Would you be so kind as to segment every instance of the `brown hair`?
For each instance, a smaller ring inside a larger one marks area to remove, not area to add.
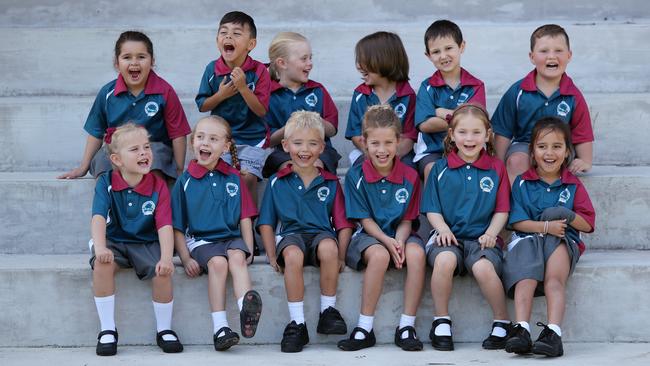
[[[146,48],[152,59],[154,58],[153,44],[149,37],[145,34],[141,32],[137,31],[126,31],[121,33],[116,42],[114,50],[115,54],[115,60],[117,61],[121,52],[121,48],[124,43],[128,41],[140,42],[144,43]]]
[[[255,23],[252,17],[245,13],[240,11],[233,11],[228,13],[227,13],[222,17],[220,21],[219,26],[220,27],[224,24],[231,23],[243,26],[248,26],[250,33],[250,39],[256,39],[256,34],[257,32]]]
[[[569,153],[566,159],[564,159],[562,166],[565,167],[571,163],[575,155],[575,150],[572,143],[570,126],[561,119],[556,117],[543,117],[536,122],[531,133],[531,140],[529,146],[529,151],[531,162],[531,166],[535,167],[537,166],[534,158],[534,153],[535,145],[538,139],[552,132],[558,133],[562,135],[567,149]]]
[[[450,37],[453,39],[456,44],[460,47],[463,41],[463,36],[461,31],[458,25],[453,22],[449,20],[437,20],[429,26],[425,33],[424,38],[425,50],[426,54],[429,54],[428,43],[431,40],[435,40],[439,38]]]
[[[118,127],[117,127],[111,136],[111,142],[107,145],[109,154],[116,154],[119,150],[121,146],[122,140],[127,136],[134,133],[140,133],[144,134],[149,139],[149,134],[146,129],[142,126],[137,124],[132,121],[130,121]]]
[[[280,81],[280,76],[277,70],[276,62],[278,58],[283,58],[285,59],[289,57],[289,46],[293,43],[302,42],[309,43],[306,37],[298,33],[292,32],[280,32],[274,37],[269,46],[268,54],[269,56],[269,72],[272,79],[276,81]]]
[[[363,117],[362,126],[362,134],[364,138],[367,138],[367,133],[369,129],[378,128],[389,128],[393,129],[397,137],[399,138],[401,134],[401,122],[390,105],[381,104],[379,105],[374,105],[369,107]]]
[[[196,124],[190,136],[190,141],[193,141],[196,130],[196,126],[201,122],[205,120],[210,120],[224,128],[226,132],[226,137],[230,144],[229,153],[231,154],[232,164],[237,170],[241,170],[240,163],[238,158],[236,145],[234,140],[232,137],[232,131],[230,126],[226,120],[221,117],[217,115],[210,115],[200,119]]]
[[[409,65],[408,58],[402,42],[398,34],[382,31],[365,36],[357,42],[355,49],[355,62],[363,71],[376,73],[392,81],[408,81]]]
[[[495,155],[494,140],[494,134],[491,130],[491,125],[488,113],[481,105],[470,103],[466,103],[456,108],[453,113],[449,126],[449,130],[443,141],[444,151],[444,155],[446,156],[457,149],[455,143],[452,139],[452,134],[458,123],[463,117],[463,116],[470,115],[482,121],[488,135],[488,139],[485,144],[488,155],[493,156]]]
[[[547,36],[553,37],[564,36],[566,43],[568,49],[570,49],[569,37],[564,28],[558,25],[554,24],[547,24],[539,27],[531,34],[530,41],[530,50],[533,51],[536,43],[537,39]]]

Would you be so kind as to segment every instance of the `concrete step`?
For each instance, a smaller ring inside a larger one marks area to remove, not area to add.
[[[23,348],[0,348],[0,358],[5,366],[40,366],[44,364],[81,365],[91,366],[118,363],[122,365],[153,366],[175,366],[179,364],[203,365],[212,364],[218,359],[220,363],[228,364],[302,366],[309,365],[342,365],[371,366],[388,364],[411,365],[464,365],[476,363],[483,365],[494,365],[539,366],[540,357],[526,356],[522,357],[499,351],[484,351],[479,343],[456,343],[454,352],[434,352],[430,345],[426,343],[424,352],[401,352],[393,344],[384,344],[357,352],[342,352],[332,345],[311,344],[300,353],[288,355],[280,352],[278,345],[243,345],[232,348],[226,352],[216,354],[212,347],[207,345],[195,346],[186,346],[183,354],[169,355],[163,354],[156,346],[124,346],[120,344],[117,356],[108,359],[95,356],[94,347],[63,348],[55,347]],[[588,365],[593,366],[609,366],[623,361],[626,366],[646,366],[650,361],[646,343],[584,343],[564,342],[564,356],[552,360],[553,365],[566,366]]]
[[[508,0],[491,0],[487,6],[479,6],[474,2],[468,0],[466,6],[442,2],[432,3],[426,0],[410,1],[396,8],[390,0],[364,0],[352,2],[323,2],[311,0],[300,2],[298,7],[294,1],[279,1],[271,3],[238,3],[236,9],[248,12],[258,24],[282,22],[366,22],[370,19],[377,21],[400,21],[427,20],[441,18],[478,21],[529,21],[533,19],[566,20],[630,20],[650,18],[650,10],[641,0],[627,0],[606,4],[585,0],[575,0],[569,8],[563,0],[550,0],[543,3],[531,2],[512,3]],[[224,13],[234,9],[231,5],[201,1],[190,6],[173,0],[160,0],[154,8],[141,4],[134,4],[126,0],[80,4],[73,0],[48,1],[44,0],[5,0],[0,7],[0,22],[1,26],[27,27],[60,26],[64,27],[91,26],[112,26],[116,25],[150,27],[160,26],[215,25]],[[124,12],[127,7],[130,11]]]
[[[0,195],[3,201],[3,209],[0,213],[0,227],[5,228],[0,234],[0,253],[9,254],[62,254],[85,253],[90,235],[89,227],[94,184],[94,180],[89,178],[74,180],[58,180],[54,178],[58,173],[54,172],[40,173],[21,173],[0,173]],[[595,166],[592,173],[582,177],[597,211],[596,233],[585,235],[585,241],[589,249],[650,249],[650,223],[645,216],[650,206],[650,167],[629,167]]]
[[[0,146],[4,147],[4,152],[0,157],[0,171],[49,171],[70,169],[78,165],[83,152],[86,135],[83,126],[94,97],[72,97],[54,96],[52,97],[10,97],[0,98],[0,123],[4,132],[0,137]],[[646,143],[650,138],[650,129],[637,127],[645,121],[650,120],[650,93],[606,93],[604,94],[589,94],[585,95],[590,107],[595,136],[595,163],[602,165],[650,165],[650,153]],[[350,96],[342,96],[335,99],[339,112],[339,132],[332,141],[342,156],[347,156],[353,145],[344,138],[350,100]],[[182,101],[190,124],[194,125],[201,116],[192,98],[183,98]],[[488,106],[491,113],[495,109],[501,96],[493,94],[488,97]],[[345,168],[349,165],[347,159],[342,159],[340,165]],[[629,106],[621,109],[622,105]],[[632,129],[636,133],[629,133]]]
[[[97,24],[91,27],[69,28],[0,28],[0,38],[4,39],[0,61],[4,67],[0,71],[0,96],[35,95],[95,95],[101,86],[115,77],[112,54],[115,40],[124,27],[100,28]],[[292,30],[303,33],[313,42],[314,66],[311,77],[327,86],[334,96],[349,96],[359,80],[354,61],[354,45],[362,36],[378,30],[397,31],[402,38],[410,58],[412,81],[416,88],[423,79],[433,73],[434,67],[423,54],[423,34],[434,17],[428,16],[423,20],[411,20],[404,22],[336,23],[325,22],[271,23],[260,25],[258,33],[258,44],[250,55],[266,62],[269,42],[279,31]],[[571,38],[574,59],[567,70],[583,92],[630,92],[641,93],[650,91],[650,72],[645,62],[650,56],[650,48],[645,46],[650,35],[650,23],[646,21],[639,24],[615,23],[564,23]],[[500,95],[513,83],[532,69],[528,56],[530,32],[549,19],[537,18],[541,20],[528,23],[504,24],[461,22],[467,45],[462,65],[484,81],[489,93]],[[205,27],[165,25],[157,28],[143,27],[153,40],[158,71],[181,95],[191,97],[195,95],[206,64],[217,56],[215,41],[215,25]],[[65,52],[72,43],[84,52]]]
[[[4,330],[0,335],[0,347],[69,346],[91,346],[95,344],[98,323],[91,290],[91,272],[87,263],[88,255],[41,256],[37,255],[0,255],[0,288],[4,295],[0,299],[0,324]],[[592,251],[584,255],[568,283],[563,339],[568,342],[649,342],[650,319],[640,311],[650,300],[650,251]],[[117,273],[117,303],[116,318],[121,344],[152,344],[155,327],[150,300],[150,283],[138,280],[131,269]],[[174,327],[186,344],[211,344],[211,329],[207,298],[207,278],[190,279],[184,275],[181,267],[177,267],[174,281],[175,304]],[[283,328],[289,319],[282,276],[263,263],[249,267],[254,287],[262,294],[264,305],[262,319],[255,337],[242,343],[276,344],[280,341]],[[479,342],[489,333],[491,321],[489,308],[472,278],[457,278],[450,306],[456,340],[460,342]],[[403,273],[392,269],[387,275],[376,315],[375,330],[380,343],[390,343],[402,308]],[[338,305],[350,328],[357,322],[363,274],[346,269],[339,280]],[[318,311],[318,274],[314,267],[305,268],[305,311],[312,344],[332,344],[343,337],[318,335],[315,331]],[[427,279],[422,303],[419,309],[416,327],[421,338],[426,340],[432,318],[432,301]],[[539,297],[534,303],[532,321],[545,321],[545,300]],[[230,323],[237,330],[238,318],[234,296],[228,295],[227,308]],[[510,313],[513,317],[512,304],[509,300]],[[54,309],[45,304],[56,304]]]

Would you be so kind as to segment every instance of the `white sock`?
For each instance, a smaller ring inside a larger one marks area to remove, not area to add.
[[[217,334],[215,333],[220,329],[224,327],[229,327],[226,314],[226,313],[225,309],[224,311],[219,311],[213,312],[211,313],[213,324],[213,334]],[[223,336],[227,333],[223,332],[222,331],[221,336]]]
[[[449,324],[447,324],[443,323],[436,326],[434,333],[437,336],[451,336],[451,328]],[[440,319],[446,319],[451,320],[450,316],[442,316],[440,317],[434,317],[434,321]]]
[[[335,308],[336,302],[336,295],[332,296],[328,296],[321,294],[320,299],[320,311],[321,313],[327,309],[329,307]]]
[[[100,322],[101,331],[108,330],[116,330],[114,317],[115,299],[115,295],[112,295],[104,297],[94,297],[95,302]],[[105,335],[100,338],[100,343],[110,343],[115,342],[115,337],[112,335]]]
[[[303,300],[298,302],[288,302],[288,306],[290,315],[290,319],[298,324],[302,324],[305,323],[304,312],[304,304]]]
[[[173,300],[168,303],[158,303],[152,300],[156,320],[157,332],[160,332],[164,330],[171,330],[171,325],[173,309]],[[178,339],[172,335],[168,334],[161,337],[166,341],[173,341]]]
[[[549,328],[553,331],[559,336],[561,337],[562,335],[561,329],[559,325],[553,324],[548,324],[548,328]]]
[[[361,314],[360,313],[357,326],[367,331],[368,332],[372,331],[373,327],[374,320],[374,316],[368,316]],[[360,340],[365,339],[365,335],[359,332],[355,332],[355,339],[356,339]]]
[[[237,299],[237,303],[240,313],[243,308],[243,302],[244,298],[243,296]]]
[[[498,327],[494,327],[492,331],[491,335],[502,338],[506,336],[507,334],[506,330],[504,328]],[[494,322],[506,324],[510,324],[510,321],[508,320],[498,320],[496,319],[492,321]]]
[[[404,327],[409,326],[413,327],[415,322],[416,316],[410,316],[405,314],[401,314],[399,325],[400,329]],[[407,338],[408,334],[408,331],[403,331],[401,335],[402,340],[403,339]]]
[[[530,333],[530,326],[528,322],[524,321],[518,321],[520,322],[516,322]]]

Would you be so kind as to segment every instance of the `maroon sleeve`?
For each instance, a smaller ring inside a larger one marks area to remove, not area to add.
[[[241,216],[240,214],[241,219],[249,218],[253,218],[258,216],[258,211],[255,202],[254,202],[250,193],[246,185],[241,177],[240,178],[241,203]]]
[[[511,193],[509,180],[505,166],[500,160],[495,159],[493,163],[494,167],[497,172],[499,179],[499,184],[497,193],[495,209],[494,212],[503,212],[508,213],[510,210],[510,197]]]
[[[156,229],[158,230],[167,225],[172,225],[172,218],[171,205],[170,194],[165,181],[159,178],[155,177],[155,184],[154,188],[159,194],[157,203],[155,209],[154,216],[156,225]]]
[[[573,210],[585,220],[591,227],[591,231],[588,232],[593,232],[595,228],[595,211],[589,196],[584,186],[580,182],[576,188]]]
[[[179,99],[173,88],[170,85],[163,96],[165,100],[165,107],[163,112],[165,125],[169,138],[172,139],[185,136],[191,133],[191,129]]]
[[[468,103],[472,103],[481,105],[484,108],[486,108],[486,95],[484,82],[483,84],[482,81],[480,85],[475,87],[473,96],[468,101]]]
[[[415,126],[414,122],[416,101],[416,95],[412,93],[409,97],[409,101],[407,111],[404,120],[402,133],[402,137],[410,139],[414,141],[417,141],[418,132]]]
[[[338,231],[345,228],[354,228],[354,225],[347,219],[345,209],[345,200],[342,189],[339,182],[337,180],[336,185],[336,193],[332,212],[331,213],[335,229]]]
[[[590,116],[587,104],[582,94],[578,92],[575,96],[575,105],[570,124],[572,135],[572,141],[573,145],[588,142],[593,142],[594,138]]]
[[[404,215],[403,220],[409,220],[413,221],[418,219],[420,212],[421,190],[420,184],[420,180],[418,175],[415,171],[410,168],[407,168],[412,170],[412,174],[407,175],[407,179],[413,186],[413,190],[407,210]]]
[[[255,87],[254,93],[257,97],[260,102],[265,108],[268,111],[269,106],[271,81],[269,72],[263,63],[259,63],[257,68],[255,72],[258,77]]]
[[[338,111],[334,102],[327,90],[322,86],[321,88],[323,95],[323,103],[322,118],[329,122],[338,130]]]

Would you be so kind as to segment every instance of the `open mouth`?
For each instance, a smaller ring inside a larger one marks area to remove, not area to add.
[[[129,70],[129,75],[132,80],[139,80],[141,73],[141,71],[137,70]]]
[[[309,154],[298,154],[298,157],[300,161],[306,162],[310,160],[311,159],[311,155]]]
[[[376,161],[381,164],[385,164],[389,162],[390,160],[390,159],[389,155],[375,155]]]
[[[555,63],[548,63],[547,65],[546,63],[546,68],[552,70],[557,70],[559,68],[559,64]]]
[[[212,153],[210,151],[203,149],[202,148],[199,152],[199,156],[201,160],[207,160],[211,157]]]
[[[232,53],[236,50],[235,49],[234,45],[230,44],[224,44],[223,48],[225,53]]]
[[[143,158],[145,159],[141,159],[137,161],[138,166],[145,168],[149,167],[150,163],[150,160],[147,158]]]

